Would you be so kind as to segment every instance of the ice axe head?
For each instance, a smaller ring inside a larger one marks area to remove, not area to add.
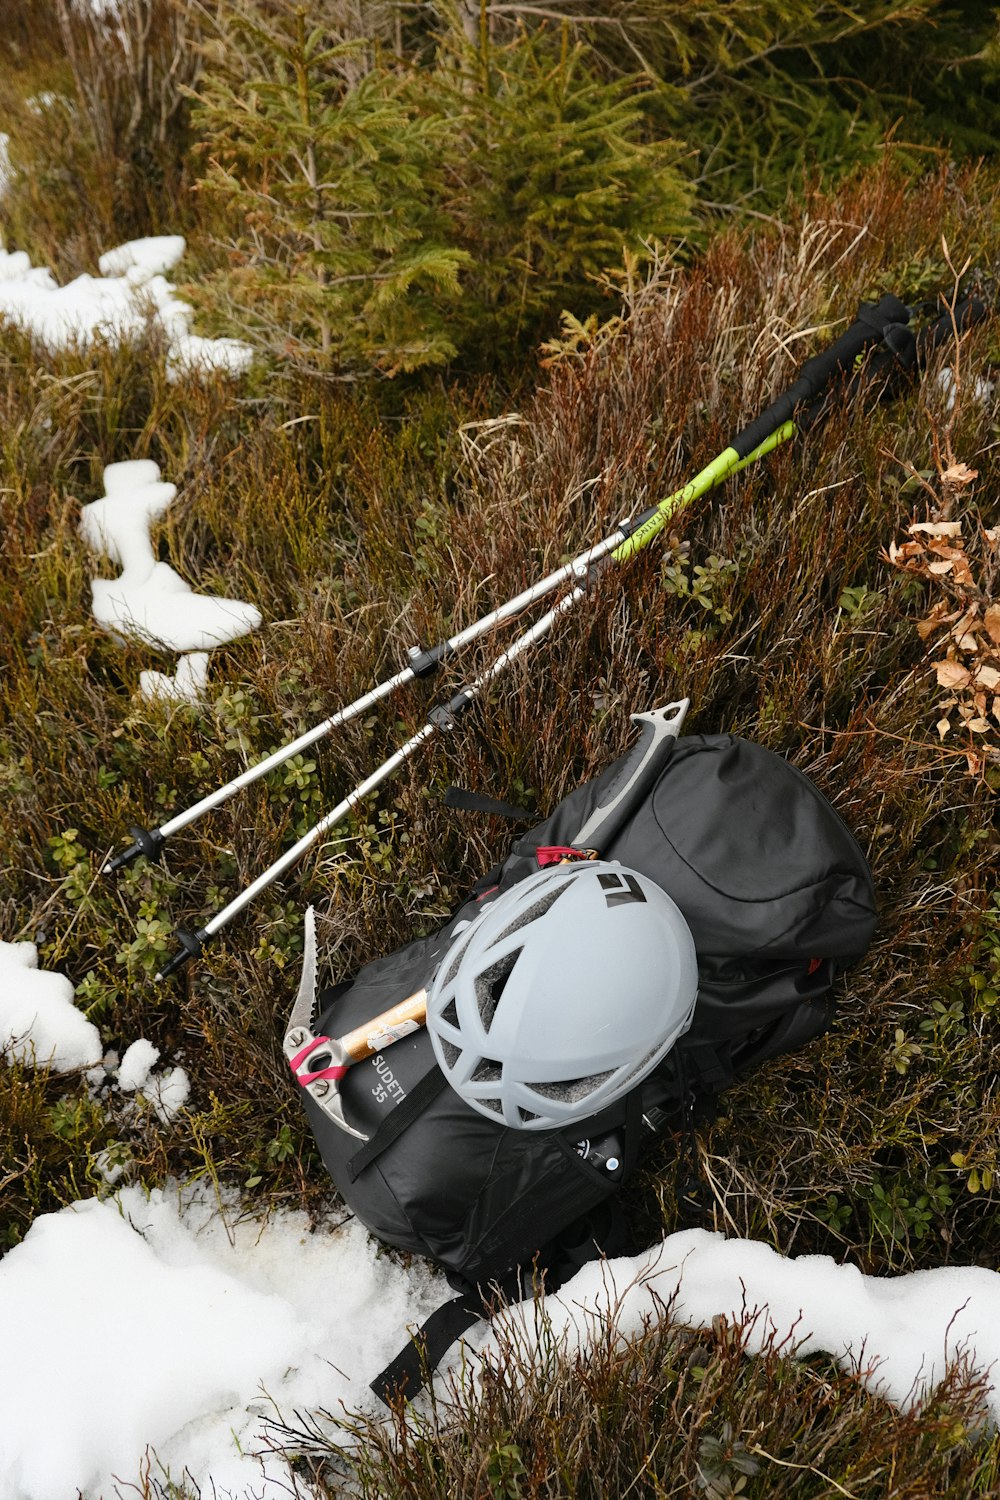
[[[308,1092],[326,1116],[343,1131],[361,1140],[369,1137],[346,1122],[339,1082],[353,1065],[378,1053],[423,1025],[426,1017],[426,991],[422,990],[339,1039],[314,1032],[316,1000],[316,942],[314,913],[311,907],[306,912],[303,969],[299,988],[284,1041],[284,1050],[296,1082]]]
[[[285,1037],[285,1049],[292,1072],[300,1086],[308,1092],[328,1118],[341,1129],[361,1140],[367,1140],[368,1136],[353,1127],[347,1122],[339,1089],[340,1080],[356,1059],[349,1056],[340,1040],[324,1036],[315,1037],[309,1030],[292,1027]]]

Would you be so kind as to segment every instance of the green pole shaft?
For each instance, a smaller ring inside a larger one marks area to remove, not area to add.
[[[682,487],[659,502],[650,516],[622,543],[610,555],[612,560],[618,563],[625,562],[642,550],[658,535],[672,516],[735,473],[768,454],[792,437],[797,429],[795,423],[790,420],[783,423],[743,459],[734,448],[726,448],[702,470]]]

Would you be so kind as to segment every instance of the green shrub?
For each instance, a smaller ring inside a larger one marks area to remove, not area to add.
[[[582,44],[521,29],[505,46],[470,46],[460,29],[440,44],[432,67],[374,52],[361,40],[338,40],[330,24],[308,28],[304,10],[227,7],[223,22],[225,45],[214,52],[201,83],[195,120],[207,165],[199,189],[210,204],[227,263],[192,293],[199,305],[279,358],[334,376],[397,372],[446,362],[458,354],[496,363],[538,339],[562,306],[599,296],[592,284],[599,272],[648,237],[676,238],[687,225],[688,196],[672,141],[643,141],[649,82],[597,80]]]
[[[878,161],[889,138],[901,144],[915,170],[946,150],[961,156],[996,152],[1000,138],[1000,40],[996,5],[984,0],[877,0],[862,7],[839,0],[711,0],[696,6],[677,0],[576,0],[544,7],[544,16],[566,14],[604,77],[633,73],[638,63],[669,90],[671,128],[692,147],[691,171],[702,205],[727,212],[780,210],[790,183],[800,185],[807,176],[821,176],[828,186],[838,175]],[[529,26],[547,24],[529,7],[512,7]],[[490,22],[501,36],[516,23],[500,12]]]

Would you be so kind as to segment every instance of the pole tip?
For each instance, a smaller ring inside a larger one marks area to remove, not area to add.
[[[101,872],[103,874],[114,872],[130,862],[143,853],[150,860],[157,859],[166,839],[159,829],[149,830],[133,826],[129,829],[135,842],[119,853],[107,858]]]

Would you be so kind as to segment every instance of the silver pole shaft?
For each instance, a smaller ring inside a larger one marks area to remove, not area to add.
[[[435,730],[435,726],[428,722],[405,744],[326,815],[236,897],[205,924],[204,933],[209,936],[215,934],[297,861],[324,833],[344,819],[355,805],[363,800],[396,771]]]
[[[206,937],[214,935],[295,863],[326,832],[345,818],[351,809],[392,776],[417,749],[438,731],[439,726],[430,719],[410,739],[238,895],[207,922],[203,930]],[[461,691],[469,701],[479,697],[483,690],[519,656],[547,634],[557,620],[587,594],[579,585],[507,648],[482,674]]]
[[[405,668],[329,718],[278,749],[252,766],[228,783],[212,792],[161,826],[159,832],[163,837],[167,837],[189,825],[271,770],[281,765],[340,725],[361,714],[414,678],[413,669]]]
[[[160,826],[158,832],[166,838],[188,826],[247,786],[309,747],[341,725],[360,715],[415,678],[415,671],[407,666],[347,706],[278,749]],[[525,609],[572,577],[577,576],[620,544],[624,534],[619,527],[616,532],[447,640],[444,655],[452,654]]]
[[[529,630],[517,638],[490,666],[487,670],[463,691],[471,696],[477,696],[520,655],[544,637],[558,620],[586,596],[586,590],[578,585],[552,609],[538,620]]]

